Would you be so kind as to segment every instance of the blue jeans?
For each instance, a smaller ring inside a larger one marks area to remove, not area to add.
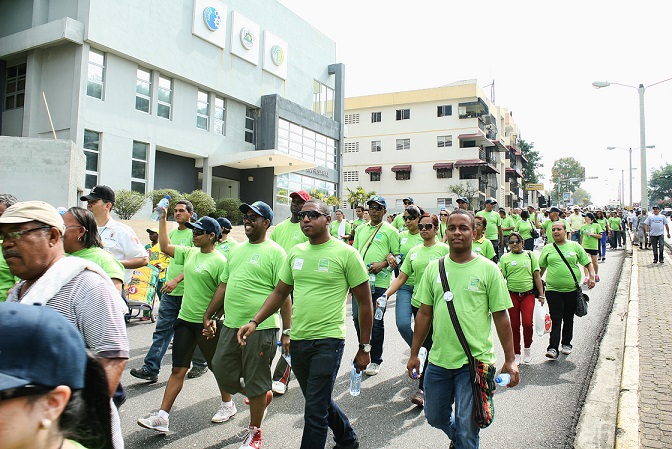
[[[305,398],[304,417],[304,426],[300,449],[307,449],[324,448],[326,443],[329,428],[331,428],[337,445],[346,447],[352,445],[358,438],[347,417],[332,399],[333,389],[343,354],[344,346],[344,340],[330,338],[317,340],[291,340],[292,368]]]
[[[374,319],[371,338],[370,342],[372,346],[370,354],[372,363],[382,364],[383,358],[382,360],[384,337],[384,315],[382,320],[378,320]],[[358,342],[361,341],[358,317],[358,305],[357,301],[353,296],[352,303],[352,309],[354,324],[358,338]],[[385,288],[375,287],[374,291],[372,291],[372,297],[374,312],[376,308],[376,301],[386,290]]]
[[[579,230],[575,231],[572,231],[571,234],[571,241],[581,242],[580,241],[581,231]]]
[[[182,301],[182,296],[177,296],[162,294],[152,344],[145,357],[143,367],[153,374],[158,375],[161,366],[161,362],[166,352],[173,335],[175,322],[178,316]],[[193,366],[203,367],[207,367],[207,362],[198,348],[192,360]]]
[[[430,363],[426,369],[424,386],[425,396],[424,411],[429,424],[443,431],[455,444],[456,448],[465,449],[475,449],[479,447],[479,433],[480,429],[476,424],[472,415],[474,405],[468,365],[455,369],[445,369]],[[453,413],[453,403],[456,408]]]
[[[606,255],[606,249],[607,233],[608,232],[604,231],[601,238],[598,242],[598,256],[601,257],[605,257]]]
[[[395,315],[397,328],[404,341],[410,346],[412,346],[413,334],[413,330],[411,324],[412,318],[411,299],[414,287],[403,284],[397,292],[396,295]]]

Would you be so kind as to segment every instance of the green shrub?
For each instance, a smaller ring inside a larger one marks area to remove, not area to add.
[[[167,217],[172,217],[176,202],[185,199],[185,195],[184,194],[173,189],[160,189],[158,190],[151,191],[148,195],[152,202],[152,209],[167,195],[171,196],[170,197],[169,207],[167,213]]]
[[[243,203],[237,198],[225,198],[219,199],[216,203],[216,210],[210,215],[214,217],[212,218],[224,217],[230,220],[233,225],[241,224],[243,215],[241,211],[240,213],[239,206]]]
[[[188,200],[192,203],[194,207],[194,211],[197,213],[199,218],[206,216],[215,211],[216,207],[214,199],[208,194],[201,190],[196,190],[186,195],[184,199]]]
[[[138,192],[123,189],[115,192],[115,202],[112,211],[116,213],[121,220],[129,220],[142,208],[146,201],[146,196]]]

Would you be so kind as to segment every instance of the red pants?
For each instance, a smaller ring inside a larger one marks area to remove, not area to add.
[[[533,317],[535,302],[535,296],[531,293],[521,297],[518,293],[509,292],[514,307],[508,309],[513,336],[514,350],[515,354],[521,354],[520,339],[521,316],[522,321],[524,345],[525,349],[531,347],[533,334]]]

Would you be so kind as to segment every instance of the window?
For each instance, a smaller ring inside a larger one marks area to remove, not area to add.
[[[255,143],[255,110],[251,108],[246,108],[245,125],[245,141],[249,143]]]
[[[452,207],[452,198],[437,198],[437,208],[441,209],[442,208],[448,208]]]
[[[452,114],[452,105],[440,105],[442,106],[437,106],[437,117],[451,116]]]
[[[358,182],[359,180],[359,175],[358,171],[345,171],[344,174],[344,182]]]
[[[218,134],[225,135],[225,120],[226,102],[224,98],[215,95],[214,123],[214,132]]]
[[[410,180],[410,171],[396,171],[396,180]]]
[[[159,76],[159,80],[158,82],[159,86],[158,97],[157,116],[167,119],[171,120],[172,96],[172,79],[161,76]]]
[[[197,120],[196,122],[197,128],[208,130],[209,108],[209,103],[208,92],[198,90],[197,97]]]
[[[84,133],[84,142],[83,149],[86,159],[85,170],[85,183],[84,187],[87,189],[91,189],[98,184],[100,147],[100,133],[95,131],[85,130]]]
[[[276,203],[288,205],[292,202],[289,195],[292,191],[305,190],[310,194],[317,193],[323,194],[327,197],[336,195],[336,185],[335,183],[295,173],[290,173],[286,174],[281,174],[276,176]]]
[[[372,112],[371,121],[373,123],[381,122],[381,112]]]
[[[315,164],[319,166],[334,169],[336,168],[336,157],[335,140],[309,129],[283,119],[279,117],[278,122],[278,142],[277,146],[279,151]]]
[[[396,149],[399,150],[405,150],[410,149],[410,138],[406,139],[396,139]]]
[[[313,100],[313,111],[329,118],[333,119],[334,90],[316,80],[314,81]]]
[[[410,119],[410,109],[398,109],[400,110],[396,110],[396,120],[405,120]]]
[[[347,153],[354,153],[359,152],[359,142],[346,142],[344,152]]]
[[[452,178],[452,169],[446,168],[438,168],[436,171],[436,177],[439,179],[443,179]]]
[[[136,91],[136,103],[135,108],[140,111],[148,113],[150,112],[151,86],[151,71],[141,68],[137,68]]]
[[[148,150],[149,144],[143,142],[133,141],[132,155],[131,180],[131,190],[144,194],[146,193],[146,174]]]
[[[442,147],[451,147],[452,145],[452,135],[447,135],[443,136],[437,136],[437,147],[441,148]]]
[[[344,116],[345,124],[358,124],[359,122],[359,114],[347,114]]]
[[[381,152],[381,141],[372,141],[371,144],[371,152]]]
[[[380,181],[381,179],[381,173],[379,172],[371,172],[370,175],[370,181]]]
[[[27,66],[26,62],[18,65],[7,68],[7,73],[5,106],[5,110],[20,108],[24,107],[25,93],[26,72]]]
[[[89,51],[89,56],[87,80],[87,95],[95,98],[102,99],[103,95],[105,64],[105,58],[104,53],[91,49]]]

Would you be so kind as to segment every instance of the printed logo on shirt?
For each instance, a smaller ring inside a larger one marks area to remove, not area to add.
[[[400,244],[402,244],[402,245],[406,243],[408,239],[409,238],[403,238],[402,240],[401,238]]]
[[[329,260],[327,259],[320,259],[318,262],[318,267],[317,271],[324,272],[329,272]]]
[[[479,291],[480,289],[480,279],[476,277],[471,277],[469,281],[469,283],[466,289],[470,291]]]
[[[296,270],[302,270],[302,268],[304,261],[303,259],[296,259],[294,260],[293,269]]]
[[[206,267],[206,265],[202,263],[200,263],[195,266],[194,271],[197,273],[201,273],[205,271]]]
[[[383,234],[379,233],[377,235],[376,233],[375,240],[382,240],[383,238]]]
[[[482,252],[481,251],[481,247],[476,247],[474,251],[478,253]]]
[[[179,245],[182,246],[187,246],[188,244],[189,243],[187,238],[182,238],[180,241]]]
[[[295,231],[295,233],[293,235],[292,239],[294,240],[298,240],[300,237],[299,233],[303,234],[302,233],[301,231]]]
[[[413,253],[412,255],[411,253],[410,260],[412,261],[416,259],[417,257],[417,253]]]
[[[259,264],[261,256],[260,254],[256,254],[252,255],[249,261],[249,263],[257,265]]]

